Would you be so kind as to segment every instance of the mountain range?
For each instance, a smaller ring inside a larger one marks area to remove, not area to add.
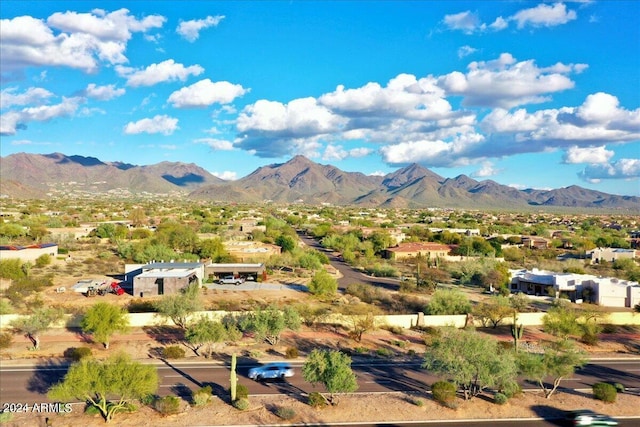
[[[369,207],[421,208],[428,207],[515,209],[538,207],[599,208],[609,211],[640,212],[640,197],[614,195],[574,186],[550,190],[518,190],[491,180],[477,181],[465,175],[460,175],[454,178],[445,178],[417,164],[413,164],[383,176],[371,176],[356,172],[346,172],[330,165],[322,165],[298,155],[285,163],[263,166],[243,178],[233,181],[222,180],[193,163],[166,162],[145,166],[140,166],[119,162],[104,162],[92,157],[72,156],[56,153],[46,155],[18,153],[0,158],[0,195],[17,198],[45,198],[54,194],[80,192],[95,194],[108,193],[133,194],[180,194],[186,198],[227,202],[252,203],[267,201],[282,203],[302,202],[308,204],[359,205]]]

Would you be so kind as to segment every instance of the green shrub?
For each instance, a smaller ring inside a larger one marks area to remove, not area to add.
[[[205,386],[193,393],[192,400],[192,405],[199,407],[204,406],[211,402],[212,398],[212,386]]]
[[[91,404],[87,404],[85,408],[84,413],[88,415],[100,415],[101,413],[100,409],[97,407]]]
[[[296,412],[293,408],[280,406],[275,410],[275,415],[284,420],[291,420],[296,416]]]
[[[367,354],[369,353],[369,349],[365,347],[356,347],[354,350],[355,353],[358,354],[362,355],[363,354]]]
[[[13,339],[13,334],[9,332],[2,332],[4,333],[0,333],[0,349],[6,349],[10,347],[12,343]]]
[[[247,399],[249,395],[249,392],[248,387],[242,384],[237,384],[236,387],[236,398],[237,400],[242,399]]]
[[[321,393],[317,392],[313,392],[309,394],[308,398],[308,402],[309,406],[318,409],[322,408],[328,405],[327,401],[326,400],[322,395]]]
[[[177,345],[173,345],[171,346],[166,347],[162,350],[162,354],[163,358],[168,359],[177,359],[185,357],[185,350],[181,347]]]
[[[378,356],[388,358],[393,356],[394,354],[394,352],[390,349],[384,347],[376,350],[376,353]]]
[[[154,408],[163,415],[168,415],[177,414],[180,409],[180,399],[176,396],[166,396],[157,399],[154,404]]]
[[[134,300],[128,303],[127,308],[128,313],[143,313],[156,312],[157,310],[153,302],[148,300]]]
[[[435,383],[431,387],[434,400],[446,407],[451,408],[455,408],[456,389],[455,385],[449,382],[445,381],[439,381]]]
[[[5,423],[11,421],[13,417],[13,413],[9,412],[6,412],[2,411],[1,413],[0,411],[0,424]]]
[[[505,394],[501,393],[496,393],[494,397],[494,402],[499,405],[502,405],[508,402],[508,398]]]
[[[92,352],[91,348],[87,347],[71,347],[65,350],[63,354],[65,358],[71,359],[73,362],[77,362],[86,357],[92,357]]]
[[[288,359],[294,359],[298,357],[299,355],[298,349],[295,347],[289,347],[286,349],[285,356]]]
[[[400,327],[401,326],[389,325],[384,325],[382,328],[396,335],[400,335],[404,333],[404,328]]]
[[[48,254],[43,254],[36,259],[35,264],[36,267],[41,268],[51,264],[52,260],[50,255]]]
[[[608,403],[612,403],[616,401],[617,395],[617,391],[615,386],[608,383],[600,382],[593,385],[593,390],[594,398],[602,401]]]
[[[412,399],[412,403],[417,406],[420,407],[424,406],[424,402],[425,403],[422,399],[417,398],[413,398],[415,399]]]
[[[624,393],[625,391],[625,386],[623,384],[619,383],[615,383],[613,384],[615,388],[618,393]]]
[[[0,299],[0,315],[11,314],[12,314],[13,310],[13,309],[10,302],[6,300],[2,299]]]
[[[249,408],[249,403],[247,399],[242,398],[234,401],[232,404],[236,409],[243,411]]]
[[[410,349],[407,351],[407,355],[410,356],[416,356],[417,353],[416,350],[412,349]]]
[[[154,404],[158,397],[154,394],[148,394],[140,399],[140,403],[144,405],[151,406]]]
[[[408,344],[408,342],[406,341],[398,340],[394,340],[393,343],[396,346],[400,348],[406,348]]]

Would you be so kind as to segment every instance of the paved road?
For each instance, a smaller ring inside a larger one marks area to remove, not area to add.
[[[366,393],[385,392],[425,392],[437,378],[419,367],[418,363],[356,363],[352,366],[358,378],[359,388],[358,392]],[[45,362],[35,367],[31,366],[1,367],[0,372],[0,402],[35,403],[46,401],[46,392],[49,387],[62,379],[67,369],[66,365],[60,365],[53,362]],[[188,396],[191,390],[196,390],[204,385],[211,385],[216,394],[224,394],[229,384],[229,367],[220,364],[208,363],[185,363],[155,360],[150,362],[157,363],[160,380],[160,395],[174,394]],[[640,395],[640,360],[595,360],[576,373],[573,377],[562,382],[561,387],[573,389],[591,396],[591,384],[600,381],[613,381],[622,383],[632,392]],[[238,370],[240,382],[248,386],[250,394],[289,394],[298,395],[316,390],[303,380],[300,371],[300,364],[294,364],[295,375],[286,382],[278,381],[260,383],[249,380],[246,376],[249,368],[258,364],[253,360],[240,360]],[[523,382],[523,387],[530,390],[537,389],[536,385]]]
[[[338,286],[339,290],[344,291],[348,285],[356,283],[362,283],[390,290],[399,290],[400,283],[398,279],[375,277],[367,275],[358,270],[353,268],[330,251],[325,250],[315,239],[303,233],[298,233],[298,237],[308,246],[317,250],[325,253],[328,257],[332,266],[340,271],[342,276],[338,281]]]

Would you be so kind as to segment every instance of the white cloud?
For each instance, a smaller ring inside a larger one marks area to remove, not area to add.
[[[369,83],[357,89],[346,89],[341,85],[333,92],[322,95],[318,100],[321,104],[340,114],[357,118],[361,118],[366,115],[372,118],[379,117],[399,117],[420,120],[431,120],[449,117],[451,113],[451,106],[448,101],[443,98],[444,91],[436,85],[437,81],[431,77],[419,79],[409,74],[400,74],[389,81],[385,88],[376,83]]]
[[[100,60],[110,64],[121,64],[128,61],[124,54],[128,41],[134,32],[142,32],[163,26],[166,18],[156,15],[149,16],[139,20],[129,14],[128,9],[121,9],[108,14],[97,9],[90,13],[78,13],[74,12],[54,13],[46,21],[28,16],[20,16],[10,19],[0,19],[0,59],[4,73],[21,70],[27,67],[48,66],[58,66],[74,68],[89,72],[96,72]]]
[[[462,31],[467,34],[471,34],[481,28],[479,17],[474,13],[470,11],[465,11],[455,14],[445,15],[443,22],[449,29],[454,30],[458,30]]]
[[[233,142],[225,140],[213,138],[201,138],[194,141],[194,142],[208,145],[211,149],[222,151],[229,151],[234,149]]]
[[[464,46],[460,47],[457,52],[459,58],[462,58],[470,55],[478,51],[477,50],[477,49],[467,45]]]
[[[577,175],[582,179],[589,182],[599,182],[604,179],[636,179],[640,177],[640,159],[622,159],[610,164],[604,164],[590,165],[586,166],[584,170]]]
[[[528,147],[532,152],[537,145],[553,147],[559,147],[584,144],[594,145],[598,143],[613,142],[629,142],[640,138],[640,108],[630,111],[619,107],[617,98],[608,94],[598,93],[588,96],[583,104],[577,107],[565,107],[558,109],[541,110],[529,113],[522,109],[509,113],[505,110],[495,110],[483,119],[481,126],[486,132],[496,132],[515,135],[522,144],[536,142]]]
[[[78,109],[80,104],[84,102],[84,98],[75,97],[71,98],[63,98],[62,102],[55,105],[45,105],[34,107],[25,108],[19,111],[9,111],[0,115],[0,135],[14,135],[18,129],[26,128],[26,124],[30,122],[46,122],[61,117],[68,117],[74,115]]]
[[[500,171],[499,169],[494,168],[492,163],[487,161],[486,161],[484,162],[483,162],[480,169],[472,173],[471,176],[475,177],[484,178],[497,175]]]
[[[333,132],[339,130],[341,125],[344,121],[341,117],[333,113],[326,107],[322,105],[312,97],[293,100],[287,104],[273,101],[261,100],[244,108],[238,119],[238,128],[240,132],[261,131],[279,132],[283,131],[301,136]]]
[[[162,82],[173,81],[184,81],[191,75],[196,76],[202,74],[205,70],[199,65],[194,65],[187,67],[180,63],[176,63],[173,59],[169,59],[157,64],[152,64],[142,70],[138,70],[128,67],[116,66],[116,72],[122,77],[127,78],[127,85],[134,87],[145,86],[151,86]]]
[[[168,102],[177,108],[202,107],[206,107],[216,103],[223,104],[227,104],[231,102],[236,98],[243,95],[249,91],[238,84],[233,84],[226,81],[213,82],[209,79],[205,79],[174,92],[168,97]]]
[[[170,117],[166,115],[157,115],[152,118],[148,118],[142,119],[136,122],[130,122],[125,126],[124,131],[125,134],[137,134],[144,133],[153,134],[160,133],[166,135],[172,135],[178,128],[178,119]]]
[[[231,171],[226,171],[220,172],[210,171],[211,174],[215,176],[224,180],[237,180],[237,172]]]
[[[573,164],[580,163],[601,164],[608,163],[615,153],[609,150],[606,150],[605,146],[595,147],[589,147],[583,148],[576,146],[571,146],[566,152],[563,159],[565,163]]]
[[[349,157],[356,158],[363,157],[369,155],[373,150],[363,147],[346,150],[341,146],[329,144],[325,149],[322,159],[327,161],[336,160],[342,160]]]
[[[506,184],[510,187],[514,188],[518,190],[523,190],[530,187],[528,187],[523,184],[513,183],[509,183],[511,184]]]
[[[52,27],[71,33],[83,33],[91,35],[101,40],[125,41],[131,38],[131,32],[145,32],[150,29],[157,28],[161,28],[167,18],[157,15],[151,15],[139,20],[133,17],[129,14],[129,10],[123,8],[107,14],[104,10],[99,9],[95,9],[90,13],[78,13],[70,11],[62,13],[55,13],[48,18],[47,23]]]
[[[544,26],[549,27],[565,24],[577,18],[576,12],[571,10],[567,10],[565,4],[561,3],[556,3],[552,5],[540,4],[534,8],[524,9],[513,15],[510,19],[517,22],[517,28],[520,29],[524,28],[525,26],[540,27]]]
[[[214,26],[214,27],[218,25],[225,17],[221,15],[215,16],[208,16],[204,19],[199,20],[181,21],[176,30],[176,32],[190,42],[193,42],[199,38],[199,34],[201,30]]]
[[[385,172],[381,171],[375,171],[367,175],[372,176],[385,176],[386,174]]]
[[[469,157],[472,153],[476,146],[480,145],[484,142],[485,138],[479,134],[472,133],[460,135],[447,141],[443,140],[418,140],[399,143],[385,146],[380,149],[384,161],[389,164],[400,165],[414,163],[420,163],[427,164],[431,166],[441,166],[466,165],[474,161]]]
[[[116,88],[114,84],[101,86],[92,83],[87,86],[84,92],[85,96],[103,101],[110,100],[125,94],[125,89],[120,88]]]
[[[2,90],[0,93],[0,110],[14,106],[20,106],[32,104],[40,104],[45,102],[50,98],[54,96],[54,94],[43,88],[39,88],[33,87],[28,89],[22,93],[16,93],[17,89],[18,88],[13,87]]]
[[[570,64],[563,67],[563,72],[550,72],[537,66],[533,60],[517,62],[513,56],[504,52],[497,60],[474,62],[468,64],[469,71],[465,74],[456,71],[440,77],[437,84],[451,95],[460,95],[464,97],[463,101],[464,105],[471,105],[510,108],[518,105],[543,102],[549,99],[548,94],[574,88],[574,82],[564,74],[576,69],[576,65]],[[560,69],[556,63],[555,70]]]
[[[577,18],[576,12],[572,10],[567,10],[566,6],[562,3],[556,3],[552,5],[541,4],[533,8],[525,9],[519,11],[513,15],[506,18],[500,16],[494,19],[492,23],[488,25],[482,22],[477,14],[470,11],[461,12],[456,14],[446,15],[443,20],[444,25],[450,30],[461,31],[466,34],[482,33],[488,31],[501,31],[509,27],[509,22],[516,22],[517,29],[522,29],[526,27],[551,27],[565,24]]]
[[[496,18],[494,22],[489,25],[489,28],[494,31],[500,31],[506,29],[508,26],[508,21],[504,19],[504,18],[500,16],[500,17]]]

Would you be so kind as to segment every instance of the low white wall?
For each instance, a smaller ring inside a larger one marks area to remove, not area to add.
[[[389,325],[408,329],[419,324],[432,327],[452,326],[460,328],[464,327],[468,317],[464,315],[434,315],[430,316],[418,314],[408,314],[406,315],[391,315],[375,316],[375,322],[377,326]],[[170,319],[161,317],[156,313],[130,313],[129,318],[130,327],[174,325]],[[612,312],[600,323],[615,325],[640,325],[640,315],[632,312]],[[517,317],[517,323],[526,326],[542,326],[545,313],[519,313]],[[79,327],[80,316],[66,315],[62,320],[53,325],[53,328],[74,327]],[[195,314],[194,317],[202,315],[218,321],[227,315],[236,315],[240,312],[212,311],[203,311]],[[9,314],[0,316],[0,330],[10,328],[13,320],[24,316],[23,315]],[[349,318],[341,315],[334,315],[325,320],[328,323],[349,325]],[[513,317],[506,317],[501,324],[509,325],[513,323]],[[474,326],[482,327],[480,319],[474,317]]]

